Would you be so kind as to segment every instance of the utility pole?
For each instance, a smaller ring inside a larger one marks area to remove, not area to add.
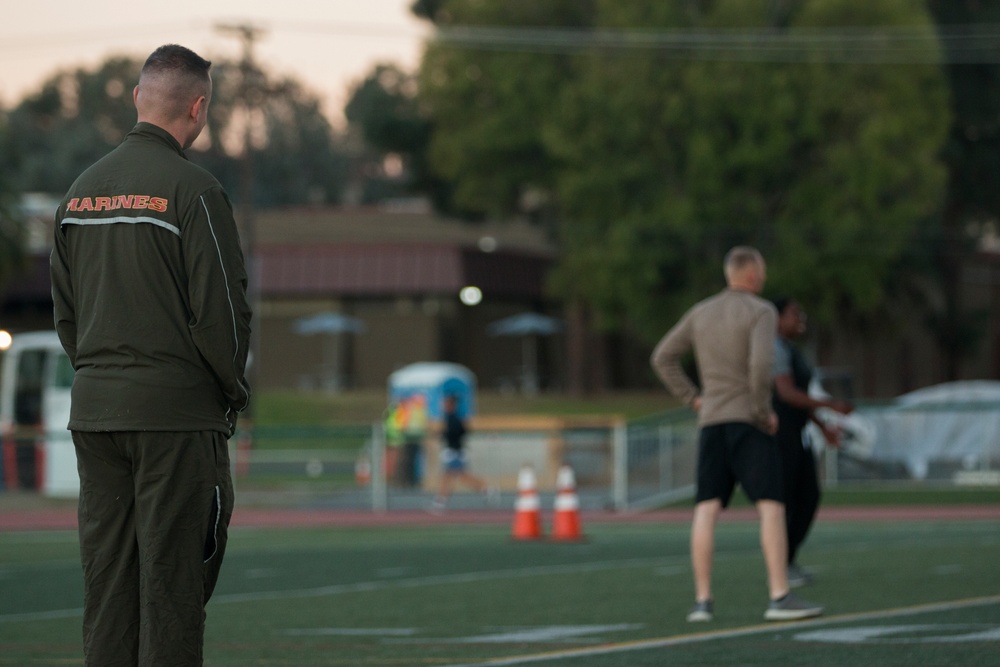
[[[263,34],[264,30],[247,24],[216,24],[216,30],[235,35],[242,40],[242,57],[239,64],[240,74],[239,96],[245,111],[245,119],[243,153],[241,157],[240,200],[240,211],[243,222],[243,239],[245,251],[250,255],[254,249],[254,173],[252,151],[254,110],[258,108],[267,92],[264,88],[263,75],[255,63],[254,48],[256,40]]]
[[[247,265],[248,283],[248,299],[254,314],[250,342],[250,362],[245,374],[253,392],[259,391],[258,382],[261,365],[260,334],[261,321],[260,274],[260,265],[257,253],[254,196],[254,170],[252,150],[254,110],[259,107],[268,92],[265,88],[263,74],[257,66],[254,57],[255,42],[264,33],[263,29],[246,24],[220,24],[214,26],[217,31],[237,36],[242,42],[242,57],[240,61],[240,78],[239,95],[245,112],[244,144],[240,163],[239,216],[242,221],[241,238]],[[246,412],[246,421],[252,426],[255,407],[253,399]]]

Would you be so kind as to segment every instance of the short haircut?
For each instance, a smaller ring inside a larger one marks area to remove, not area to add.
[[[185,47],[175,44],[169,44],[158,47],[147,59],[142,67],[142,74],[161,72],[176,71],[197,78],[207,80],[209,71],[212,63]]]
[[[156,87],[160,89],[160,112],[169,117],[176,117],[186,111],[189,103],[202,95],[208,96],[211,92],[211,79],[209,73],[212,63],[185,47],[175,44],[168,44],[158,47],[145,61],[140,74],[140,87],[144,79],[156,80]]]
[[[724,260],[724,271],[727,276],[737,273],[750,264],[762,265],[764,261],[760,252],[755,248],[748,246],[736,246],[728,251]]]

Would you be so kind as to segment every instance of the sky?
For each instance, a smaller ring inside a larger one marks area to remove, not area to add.
[[[43,82],[60,69],[92,69],[112,55],[129,55],[141,60],[162,43],[179,43],[210,59],[238,59],[242,53],[242,40],[236,35],[219,27],[227,25],[249,25],[263,30],[255,44],[255,57],[268,74],[293,77],[324,99],[324,113],[339,126],[351,84],[361,81],[377,62],[395,63],[408,70],[415,69],[421,57],[424,39],[430,34],[429,24],[414,17],[409,10],[412,0],[162,0],[158,2],[113,0],[23,0],[16,2],[4,2],[0,24],[0,104],[9,108],[40,88]]]

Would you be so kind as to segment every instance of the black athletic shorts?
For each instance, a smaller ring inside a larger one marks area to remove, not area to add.
[[[724,507],[728,505],[736,484],[740,484],[749,499],[753,502],[766,499],[784,502],[784,488],[781,457],[775,439],[748,423],[724,423],[701,427],[699,438],[696,502],[720,498]]]

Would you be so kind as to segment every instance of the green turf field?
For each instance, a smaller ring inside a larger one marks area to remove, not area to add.
[[[692,596],[687,551],[687,525],[607,524],[585,526],[588,538],[584,544],[512,543],[507,526],[414,526],[399,528],[235,529],[218,591],[208,609],[206,664],[214,667],[343,665],[422,666],[550,664],[557,667],[717,665],[796,665],[835,666],[992,665],[1000,663],[1000,524],[994,521],[819,523],[800,560],[817,573],[817,583],[801,593],[827,605],[826,618],[795,624],[766,624],[762,619],[766,598],[755,525],[743,523],[721,524],[717,546],[716,621],[692,626],[683,620]],[[75,534],[66,532],[0,533],[0,665],[80,665],[80,585]]]

